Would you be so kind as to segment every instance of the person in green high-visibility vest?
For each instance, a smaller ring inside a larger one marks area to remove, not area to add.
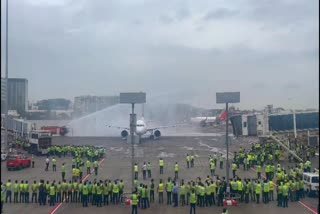
[[[158,194],[158,199],[160,205],[160,203],[163,204],[163,197],[164,185],[162,181],[162,179],[160,179],[157,190]]]
[[[97,176],[98,174],[98,163],[96,159],[93,164],[94,166],[95,175]]]
[[[24,186],[24,196],[25,200],[24,198],[25,202],[25,203],[29,203],[29,185],[27,180],[26,179]]]
[[[50,206],[54,206],[55,204],[55,194],[56,196],[55,191],[55,187],[53,183],[52,183],[50,187],[49,193],[50,195]]]
[[[176,161],[174,168],[175,176],[175,180],[178,179],[178,175],[179,167],[178,163]]]
[[[91,172],[91,163],[89,159],[86,161],[87,173],[88,174],[92,173]]]
[[[265,204],[269,203],[269,196],[268,198],[269,194],[270,188],[268,180],[266,179],[263,185],[263,201]]]
[[[8,181],[5,186],[6,188],[6,196],[5,201],[7,204],[8,201],[8,197],[11,204],[11,197],[12,193],[11,188],[12,188],[12,184],[10,179],[8,179]]]
[[[195,191],[192,189],[190,195],[189,201],[190,205],[190,214],[192,214],[192,209],[194,214],[196,213],[196,204],[197,200]]]
[[[131,202],[132,208],[132,214],[137,214],[137,210],[138,198],[137,193],[137,189],[136,187],[133,193],[132,194],[132,198],[131,196],[132,204]]]
[[[113,202],[114,204],[118,204],[119,194],[119,187],[117,182],[115,179],[112,192],[113,194]]]
[[[138,171],[138,166],[136,162],[134,165],[134,169],[135,179],[138,179],[138,173],[139,169]]]
[[[14,186],[13,185],[14,191],[14,200],[13,198],[14,203],[18,203],[18,199],[19,187],[18,181],[16,179]]]
[[[97,204],[96,202],[97,207],[102,207],[102,196],[103,188],[100,182],[98,184],[97,182],[96,194],[96,198]]]
[[[65,163],[63,163],[61,168],[62,180],[62,181],[65,180],[66,170],[66,168]]]
[[[180,197],[181,205],[184,206],[185,205],[185,201],[186,189],[185,185],[183,180],[182,180],[180,188],[180,192],[178,193],[180,193]]]
[[[52,159],[52,167],[53,171],[56,171],[56,160],[54,156]]]
[[[285,183],[282,187],[282,196],[283,196],[282,200],[283,198],[282,202],[282,206],[283,208],[288,207],[288,200],[289,186],[286,184]]]
[[[166,185],[167,199],[167,205],[171,205],[172,201],[172,194],[173,184],[170,178],[168,178],[168,181]]]
[[[160,174],[163,174],[165,172],[163,171],[164,165],[164,161],[161,157],[159,160]]]
[[[232,168],[233,178],[235,178],[236,173],[237,165],[234,161],[232,164]]]
[[[210,163],[210,170],[211,176],[214,176],[215,172],[216,165],[215,167],[214,161],[210,161],[209,165]]]
[[[258,183],[257,182],[255,190],[256,195],[256,199],[258,205],[259,203],[259,202],[261,191],[261,184],[259,180]]]
[[[5,200],[5,193],[6,189],[5,185],[1,182],[1,213],[3,213],[3,207]]]
[[[88,207],[88,198],[89,188],[87,184],[87,181],[85,181],[84,185],[83,183],[82,192],[82,203],[83,207]]]
[[[261,169],[262,171],[261,166],[259,161],[256,166],[257,178],[260,179],[261,179]]]

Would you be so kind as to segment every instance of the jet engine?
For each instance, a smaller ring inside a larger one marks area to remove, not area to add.
[[[157,131],[154,131],[154,136],[158,138],[159,137],[161,136],[161,132],[159,130],[155,130]]]
[[[129,134],[127,130],[123,130],[121,133],[121,137],[123,138],[127,138],[128,134]]]

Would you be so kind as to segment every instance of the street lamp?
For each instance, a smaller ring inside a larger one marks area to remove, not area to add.
[[[227,155],[226,166],[226,175],[227,189],[227,193],[231,192],[230,191],[229,186],[229,152],[228,133],[228,123],[229,119],[228,112],[228,103],[239,103],[240,101],[240,92],[217,92],[216,95],[216,103],[220,104],[221,103],[225,103],[226,105],[226,151]]]
[[[5,137],[4,135],[5,141],[5,145],[7,149],[8,145],[8,121],[9,123],[8,116],[8,80],[8,0],[6,0],[6,36],[6,47],[5,45],[6,54],[5,73],[5,89],[6,87],[5,94],[5,100],[6,98],[5,105],[5,110],[4,108],[5,114]]]
[[[132,113],[130,115],[130,131],[132,150],[131,156],[132,160],[131,166],[132,174],[132,192],[135,190],[134,185],[134,162],[135,164],[134,157],[134,134],[136,126],[136,115],[134,112],[134,104],[139,103],[145,103],[146,101],[146,93],[142,92],[137,92],[139,93],[120,93],[120,103],[123,104],[131,104],[132,109]]]

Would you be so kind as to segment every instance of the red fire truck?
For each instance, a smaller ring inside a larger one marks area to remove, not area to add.
[[[57,135],[62,136],[66,135],[68,131],[66,127],[65,126],[59,127],[61,126],[43,126],[42,125],[41,130],[43,130],[47,131],[51,133],[51,135]]]

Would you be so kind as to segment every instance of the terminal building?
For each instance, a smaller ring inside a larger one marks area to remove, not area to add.
[[[239,115],[235,115],[230,118],[232,124],[233,132],[234,136],[260,136],[267,135],[275,133],[281,133],[297,131],[308,131],[319,130],[319,111],[303,111],[299,112],[288,112],[272,113],[270,114],[267,112],[259,114]]]

